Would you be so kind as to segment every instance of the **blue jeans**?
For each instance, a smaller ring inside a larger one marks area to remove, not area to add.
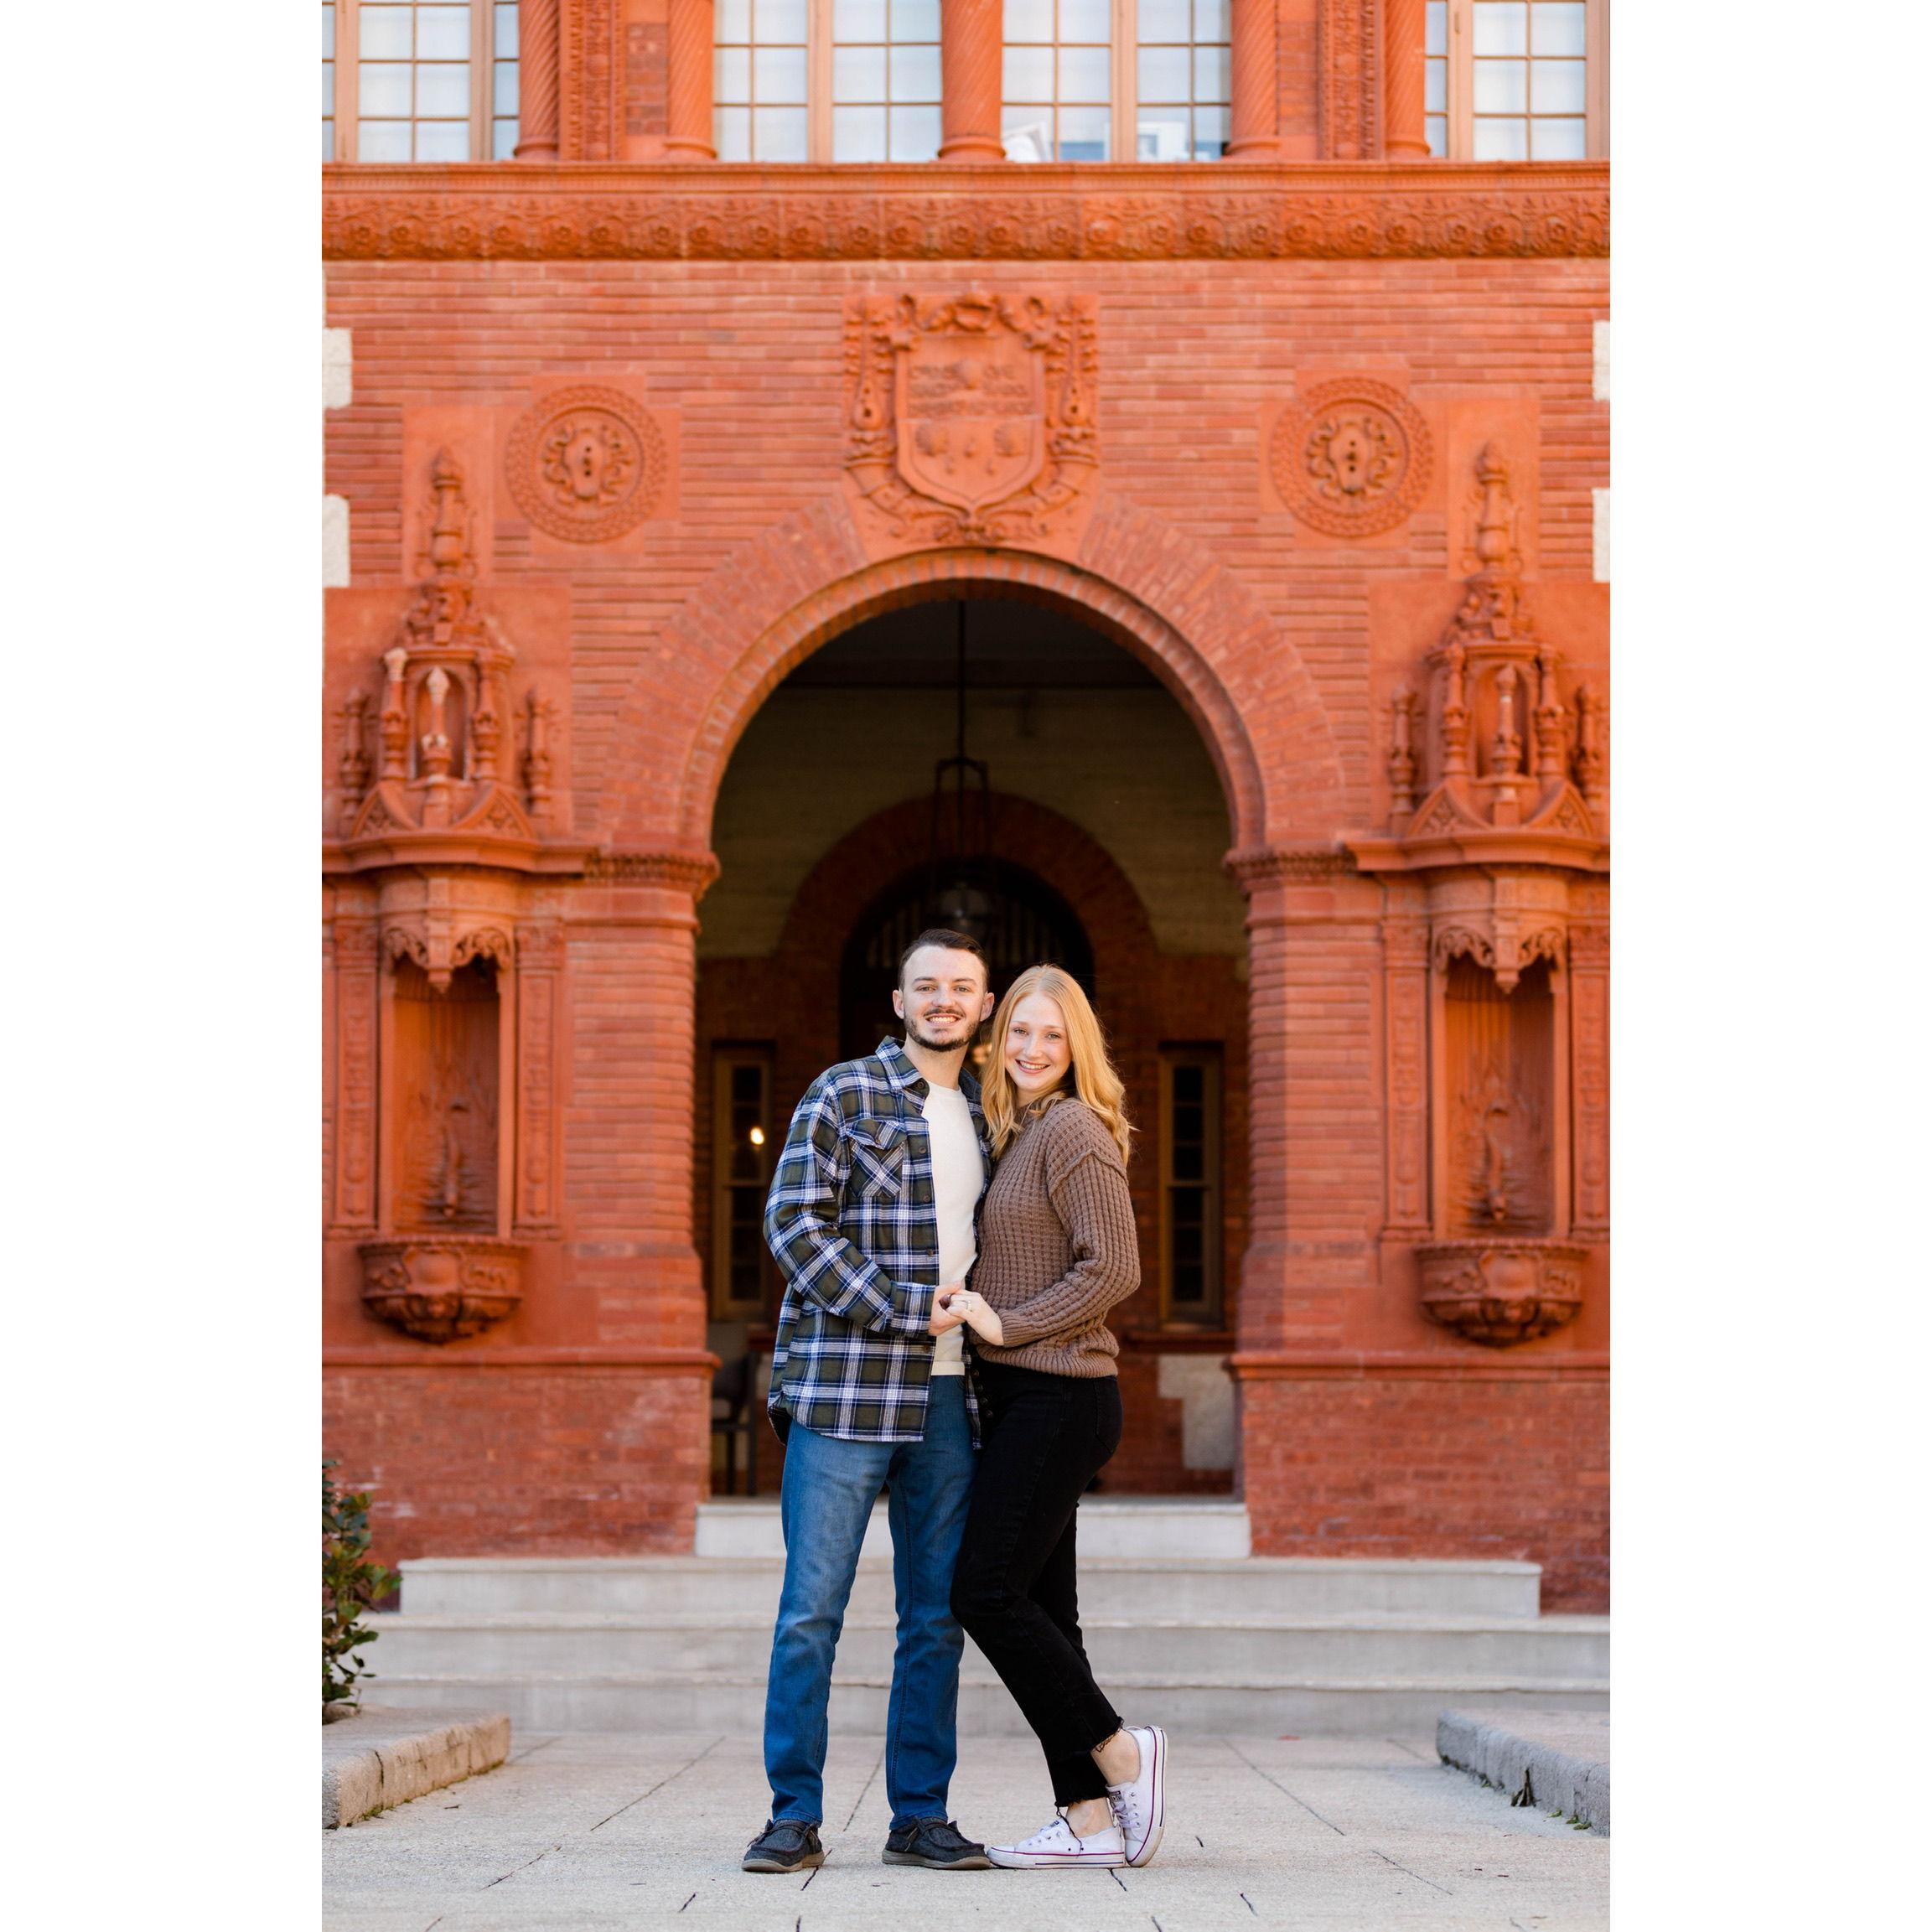
[[[789,1434],[780,1495],[787,1565],[771,1652],[764,1749],[774,1820],[821,1821],[828,1706],[834,1656],[868,1523],[882,1484],[888,1484],[898,1623],[884,1759],[893,1826],[947,1815],[947,1792],[955,1764],[958,1670],[965,1639],[950,1611],[951,1584],[972,1488],[973,1454],[962,1376],[940,1376],[931,1383],[925,1438],[917,1443],[857,1442],[824,1435],[795,1423]]]

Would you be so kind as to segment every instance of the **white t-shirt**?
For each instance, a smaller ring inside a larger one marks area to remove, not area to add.
[[[984,1168],[968,1103],[959,1089],[930,1083],[922,1111],[928,1125],[931,1150],[939,1246],[939,1281],[943,1285],[962,1282],[976,1254],[973,1214],[984,1185]],[[963,1375],[963,1330],[956,1327],[935,1339],[932,1375]]]

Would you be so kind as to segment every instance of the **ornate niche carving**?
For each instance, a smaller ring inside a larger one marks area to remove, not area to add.
[[[1506,458],[1493,443],[1478,458],[1477,570],[1467,578],[1460,606],[1423,663],[1421,688],[1404,686],[1388,701],[1386,764],[1390,799],[1388,835],[1350,842],[1364,870],[1432,870],[1468,862],[1527,862],[1595,873],[1607,869],[1605,705],[1594,686],[1571,682],[1562,653],[1539,635],[1513,541],[1516,517]]]
[[[440,1343],[478,1333],[520,1305],[524,1249],[505,1240],[512,1210],[510,1180],[515,1144],[509,1098],[517,1086],[514,943],[506,930],[451,911],[448,881],[426,881],[430,902],[421,915],[386,925],[381,945],[390,963],[382,1034],[381,1226],[376,1238],[360,1244],[364,1305],[372,1315],[422,1339]]]
[[[1392,528],[1411,515],[1427,484],[1432,458],[1431,438],[1422,414],[1397,388],[1367,378],[1348,378],[1312,386],[1277,422],[1272,443],[1272,474],[1282,500],[1302,523],[1332,536],[1363,536]]]
[[[576,870],[582,855],[561,845],[552,787],[558,706],[534,682],[511,697],[518,654],[480,596],[462,470],[447,449],[431,464],[432,520],[422,579],[389,648],[381,655],[381,682],[350,693],[341,705],[338,775],[343,836],[330,854],[337,869],[353,871],[401,864],[482,862],[516,870]]]
[[[1425,661],[1423,679],[1391,698],[1386,745],[1391,811],[1386,833],[1349,842],[1361,871],[1386,875],[1390,897],[1385,922],[1391,1237],[1415,1241],[1422,1315],[1476,1344],[1500,1348],[1551,1334],[1578,1313],[1592,1245],[1604,1231],[1603,980],[1592,906],[1605,890],[1601,705],[1587,685],[1569,690],[1562,655],[1539,634],[1523,584],[1506,459],[1493,443],[1478,458],[1477,562],[1457,610]],[[1416,1147],[1418,1111],[1427,1111],[1427,1210],[1419,1211]],[[1417,1099],[1417,1028],[1427,1033],[1427,1094]]]
[[[619,389],[584,385],[561,391],[546,397],[516,421],[508,442],[505,461],[508,485],[518,506],[541,530],[565,541],[587,544],[603,543],[624,534],[650,515],[664,493],[668,464],[664,438],[646,411]]]
[[[1095,313],[1089,297],[994,294],[978,290],[955,298],[864,296],[848,305],[847,324],[848,469],[862,495],[888,520],[894,534],[925,542],[1002,544],[1049,536],[1087,493],[1097,469]]]

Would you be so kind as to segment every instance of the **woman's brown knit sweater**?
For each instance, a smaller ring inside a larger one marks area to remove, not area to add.
[[[1005,1344],[997,1349],[974,1337],[974,1350],[988,1361],[1080,1379],[1116,1375],[1117,1343],[1105,1325],[1105,1313],[1141,1284],[1138,1241],[1122,1157],[1111,1135],[1093,1111],[1073,1095],[1055,1095],[1024,1126],[1003,1153],[985,1198],[978,1231],[979,1252],[970,1284],[1000,1315]]]

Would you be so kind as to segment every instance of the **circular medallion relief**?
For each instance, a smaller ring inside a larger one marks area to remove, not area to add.
[[[629,531],[650,514],[665,488],[666,458],[663,438],[645,410],[624,392],[599,386],[564,389],[545,398],[518,420],[510,437],[507,456],[508,482],[517,505],[538,528],[566,541],[590,543],[609,541]]]
[[[1272,462],[1275,485],[1291,510],[1306,524],[1331,535],[1362,536],[1392,528],[1411,515],[1428,481],[1431,451],[1427,426],[1405,395],[1388,385],[1365,379],[1346,379],[1311,386],[1279,420],[1272,439]]]

